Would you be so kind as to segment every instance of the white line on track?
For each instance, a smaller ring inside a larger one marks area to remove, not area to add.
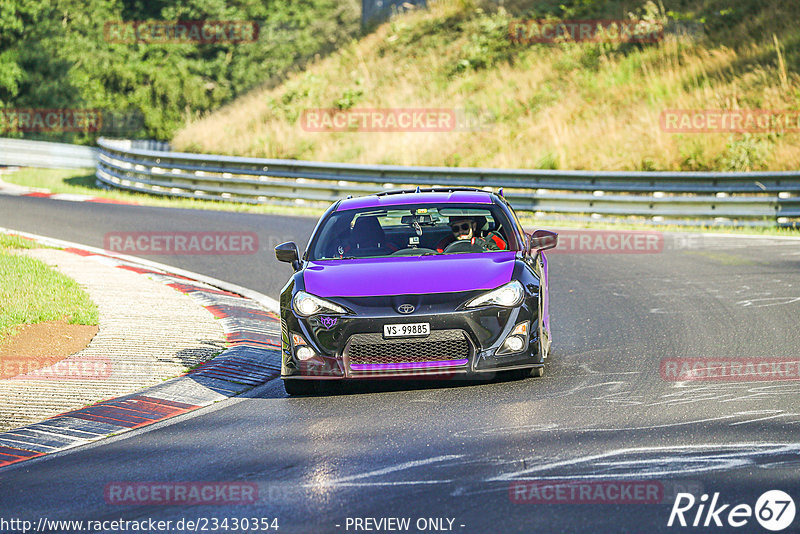
[[[506,473],[487,479],[487,483],[520,480],[527,480],[524,475],[533,475],[533,479],[551,479],[555,480],[572,478],[589,479],[608,479],[658,477],[664,477],[730,469],[755,465],[754,458],[775,456],[785,454],[796,456],[800,450],[800,444],[792,443],[739,443],[727,445],[691,445],[618,449],[605,453],[540,464],[535,467]],[[572,467],[580,464],[590,465],[589,472],[569,475],[535,475],[535,473],[556,468]],[[628,460],[622,458],[627,455],[641,455],[653,453],[654,457]],[[607,472],[599,472],[601,467],[607,467]]]
[[[329,481],[306,485],[309,486],[337,486],[350,481],[377,476],[383,475],[412,468],[450,460],[456,460],[461,458],[465,455],[443,455],[419,460],[415,460],[398,464],[392,466],[371,471],[364,473],[342,477]],[[406,481],[405,484],[420,483],[441,483],[444,481]]]

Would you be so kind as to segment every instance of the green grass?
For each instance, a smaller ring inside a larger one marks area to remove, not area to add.
[[[102,189],[96,186],[94,176],[90,170],[71,170],[27,168],[4,176],[5,181],[30,187],[45,188],[55,193],[83,194],[158,207],[214,210],[294,216],[319,217],[324,212],[323,208],[256,205],[153,196],[145,194]],[[774,226],[758,227],[714,226],[684,226],[669,224],[656,224],[643,221],[603,221],[579,222],[565,219],[549,218],[537,218],[520,211],[519,217],[526,228],[540,227],[633,230],[651,229],[666,232],[690,232],[731,233],[745,235],[787,236],[800,237],[800,229],[787,228]]]
[[[0,234],[0,250],[17,249],[22,249],[41,248],[42,246],[36,242],[16,235]]]
[[[98,310],[85,291],[72,279],[60,273],[39,260],[11,252],[12,249],[31,248],[30,242],[19,237],[2,235],[0,239],[0,339],[13,335],[19,326],[25,324],[33,324],[55,320],[66,320],[69,324],[97,325],[99,320]]]
[[[49,169],[25,168],[13,173],[4,175],[3,180],[9,183],[30,187],[47,189],[53,193],[79,194],[105,198],[117,201],[135,203],[142,205],[159,207],[197,209],[300,216],[319,216],[324,212],[324,208],[302,207],[289,207],[247,204],[231,202],[198,200],[173,197],[164,197],[140,193],[106,189],[97,186],[94,171],[90,169]]]

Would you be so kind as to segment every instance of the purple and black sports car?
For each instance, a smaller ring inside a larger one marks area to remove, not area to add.
[[[551,341],[548,307],[548,268],[544,250],[557,246],[557,235],[542,229],[528,236],[504,196],[480,190],[463,188],[418,189],[393,191],[338,201],[325,212],[314,230],[302,259],[294,243],[284,243],[275,248],[278,260],[291,263],[295,272],[281,292],[282,376],[287,394],[307,394],[318,390],[319,380],[330,380],[455,375],[484,376],[488,373],[515,370],[534,377],[542,376]]]

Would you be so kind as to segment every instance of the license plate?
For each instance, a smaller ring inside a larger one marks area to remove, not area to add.
[[[430,333],[430,323],[407,323],[405,324],[388,324],[384,325],[384,337],[388,338],[393,337],[413,337],[428,336]]]

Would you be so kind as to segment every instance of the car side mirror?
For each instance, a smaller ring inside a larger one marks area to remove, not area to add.
[[[535,251],[539,252],[545,250],[551,249],[556,247],[558,242],[558,235],[557,233],[545,230],[537,230],[529,235],[529,246],[528,253]]]
[[[276,258],[280,261],[290,263],[294,269],[296,271],[300,269],[299,253],[296,244],[293,242],[286,242],[276,246],[275,249]]]

